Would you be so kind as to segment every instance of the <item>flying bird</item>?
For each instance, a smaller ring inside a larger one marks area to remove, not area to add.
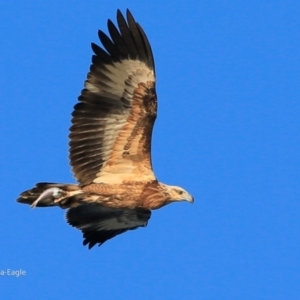
[[[127,21],[118,9],[117,14],[118,29],[110,19],[107,24],[110,37],[103,32],[99,30],[98,34],[103,47],[92,43],[92,49],[94,53],[87,79],[72,113],[72,124],[70,128],[69,156],[74,176],[79,184],[37,183],[34,188],[23,192],[17,200],[18,202],[31,205],[31,207],[45,207],[58,206],[67,210],[66,219],[69,224],[82,231],[84,240],[83,244],[88,245],[89,249],[127,231],[146,226],[151,215],[151,211],[173,202],[182,201],[194,202],[193,198],[187,191],[180,187],[167,185],[158,181],[153,171],[151,159],[151,139],[153,127],[157,113],[157,98],[155,86],[155,71],[153,55],[150,44],[142,28],[134,19],[129,10],[126,11]]]

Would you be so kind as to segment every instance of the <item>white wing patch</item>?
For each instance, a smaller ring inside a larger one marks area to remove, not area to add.
[[[104,65],[105,69],[103,68],[99,69],[100,72],[105,75],[108,79],[106,85],[103,85],[102,82],[97,85],[97,78],[91,74],[89,79],[85,83],[85,88],[91,92],[97,94],[101,96],[106,96],[107,94],[114,95],[119,101],[119,97],[124,97],[128,100],[132,99],[133,92],[134,90],[140,82],[154,81],[155,79],[153,70],[150,70],[146,65],[146,64],[138,60],[124,60],[121,62],[114,62],[113,65]],[[130,85],[126,84],[130,78]]]

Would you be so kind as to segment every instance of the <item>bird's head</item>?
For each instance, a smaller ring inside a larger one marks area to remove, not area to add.
[[[194,201],[194,199],[192,195],[182,188],[177,186],[172,186],[164,185],[164,187],[169,197],[168,197],[170,202],[181,201],[189,201],[187,202],[193,203]]]

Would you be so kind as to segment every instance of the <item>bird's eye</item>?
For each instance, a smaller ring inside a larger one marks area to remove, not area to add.
[[[183,193],[184,192],[180,190],[178,191],[179,195],[182,195]]]

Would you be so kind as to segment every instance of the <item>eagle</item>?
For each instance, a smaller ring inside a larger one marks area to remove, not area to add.
[[[79,184],[37,183],[35,187],[20,194],[17,203],[29,204],[32,208],[58,206],[64,209],[68,209],[66,213],[66,221],[72,226],[82,231],[85,245],[90,249],[97,244],[101,245],[108,240],[127,231],[146,226],[151,215],[151,210],[158,209],[172,202],[185,201],[193,203],[194,199],[187,191],[180,187],[167,185],[158,181],[153,171],[151,159],[151,142],[152,132],[157,113],[157,98],[155,86],[155,68],[152,50],[148,39],[141,26],[134,19],[131,13],[127,8],[126,18],[117,9],[117,26],[109,19],[107,25],[110,37],[99,29],[98,34],[102,47],[92,43],[92,49],[94,53],[86,81],[73,111],[69,137],[69,157],[72,171]]]

